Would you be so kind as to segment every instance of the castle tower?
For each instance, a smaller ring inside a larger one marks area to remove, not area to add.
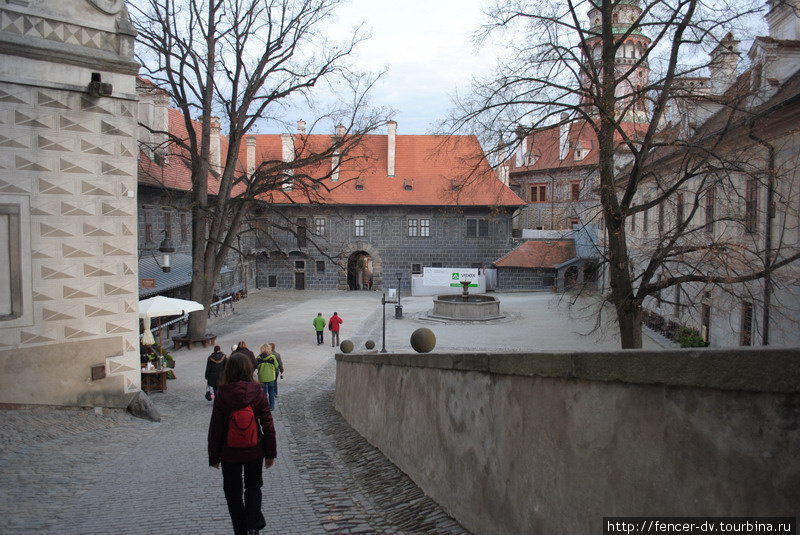
[[[646,57],[651,41],[638,27],[630,28],[639,21],[642,11],[638,0],[622,0],[615,8],[612,15],[613,34],[623,41],[617,49],[615,61],[615,75],[617,79],[625,79],[617,85],[616,94],[619,99],[616,105],[618,115],[624,113],[626,121],[638,123],[646,123],[650,120],[643,92],[649,81],[649,66]],[[603,0],[593,0],[589,14],[589,37],[584,41],[597,70],[601,61],[602,45],[602,14],[599,3]],[[582,74],[582,84],[587,88],[590,84],[591,61],[586,57],[584,61],[585,68]],[[591,106],[588,97],[585,104]]]

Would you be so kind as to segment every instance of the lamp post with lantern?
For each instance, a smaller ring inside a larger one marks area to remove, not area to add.
[[[396,272],[396,277],[398,281],[397,290],[397,300],[398,298],[397,304],[395,307],[395,319],[403,319],[403,311],[401,303],[400,292],[400,286],[402,278],[402,274],[401,270]]]

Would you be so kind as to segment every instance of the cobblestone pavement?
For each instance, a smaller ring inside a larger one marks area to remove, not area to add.
[[[205,384],[203,377],[208,348],[175,351],[177,380],[169,381],[167,392],[150,394],[163,419],[157,423],[137,419],[119,410],[0,410],[0,534],[223,534],[231,531],[219,472],[208,467],[205,438],[212,404],[204,400]],[[324,345],[317,345],[311,322],[318,311],[327,317],[336,309],[344,319],[342,339],[350,338],[360,349],[368,338],[382,346],[380,294],[373,292],[280,292],[261,290],[236,304],[234,314],[210,320],[209,327],[225,350],[242,338],[256,351],[262,342],[276,341],[286,369],[274,415],[278,437],[278,460],[265,474],[264,510],[268,525],[263,534],[387,533],[432,533],[453,534],[466,532],[390,462],[349,427],[333,408],[335,361],[327,331]],[[599,322],[590,307],[564,310],[563,303],[546,294],[499,294],[505,319],[479,325],[427,320],[431,297],[402,298],[404,319],[393,319],[394,305],[387,306],[386,343],[388,351],[408,351],[409,334],[421,325],[435,330],[438,350],[532,351],[619,347],[611,329],[591,330]],[[646,337],[644,347],[656,347],[656,342]]]
[[[207,466],[206,435],[211,404],[203,399],[204,383],[202,376],[208,348],[175,352],[177,381],[170,381],[166,392],[150,394],[164,419],[157,423],[136,419],[121,411],[48,410],[0,410],[0,533],[105,534],[230,534],[230,522],[222,493],[221,474]],[[376,294],[257,293],[237,304],[234,315],[211,320],[210,328],[228,348],[240,338],[249,340],[252,348],[267,340],[276,341],[287,365],[286,379],[282,381],[275,417],[280,457],[273,468],[265,471],[264,510],[268,525],[263,534],[387,533],[466,533],[411,481],[347,425],[333,408],[334,348],[315,345],[311,322],[317,307],[328,316],[334,301],[345,321],[343,337],[357,335],[355,327],[376,314]],[[270,333],[257,339],[253,332]]]

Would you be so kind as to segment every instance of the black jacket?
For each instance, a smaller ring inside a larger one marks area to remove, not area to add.
[[[226,361],[226,355],[222,352],[213,352],[208,358],[205,373],[205,378],[209,386],[217,387],[222,376]]]

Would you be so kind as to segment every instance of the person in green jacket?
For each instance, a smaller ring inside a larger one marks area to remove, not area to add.
[[[317,342],[318,346],[324,342],[323,335],[326,323],[325,319],[321,312],[313,319],[312,323],[316,332]]]
[[[269,400],[270,410],[274,410],[275,406],[276,385],[279,366],[277,359],[272,352],[270,344],[266,343],[260,347],[261,352],[257,358],[257,369],[258,379],[266,396]]]

